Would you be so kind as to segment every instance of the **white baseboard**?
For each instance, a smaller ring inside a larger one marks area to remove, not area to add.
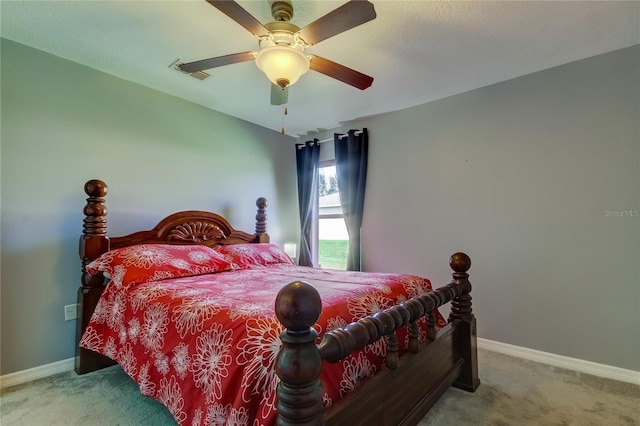
[[[72,370],[75,364],[75,357],[40,366],[0,376],[0,389],[4,389],[13,386],[29,382],[35,380],[51,376],[60,373]]]
[[[639,385],[640,385],[640,372],[592,362],[517,346],[486,339],[478,338],[477,343],[479,348],[541,363],[557,367],[601,377]]]
[[[478,348],[554,366],[561,368],[634,384],[640,385],[640,372],[611,366],[554,354],[517,346],[481,338],[477,338]],[[0,376],[0,389],[21,384],[71,370],[74,368],[75,358],[71,358],[60,361],[5,375]]]

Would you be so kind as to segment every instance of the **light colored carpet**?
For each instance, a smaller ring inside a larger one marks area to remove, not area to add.
[[[422,421],[421,426],[480,425],[606,425],[640,425],[640,390],[639,386],[573,372],[488,351],[479,350],[479,370],[482,383],[474,394],[452,388],[448,390]],[[116,365],[104,370],[79,376],[72,372],[65,373],[7,389],[0,395],[0,423],[4,426],[63,426],[141,425],[168,426],[176,424],[165,407],[151,399],[141,396],[136,384]]]
[[[589,426],[640,425],[640,386],[580,373],[487,351],[479,350],[479,375],[482,383],[474,394],[453,388],[449,389],[421,422],[420,426],[461,425],[564,425]]]

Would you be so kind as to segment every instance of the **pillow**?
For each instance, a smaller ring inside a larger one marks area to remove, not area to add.
[[[211,248],[203,245],[140,244],[112,250],[103,254],[85,267],[88,274],[95,275],[99,270],[109,275],[112,282],[119,287],[166,279],[226,271],[232,269],[230,262],[225,260],[223,256]]]
[[[295,265],[292,260],[279,246],[269,243],[249,243],[245,244],[237,244],[220,246],[215,249],[221,254],[237,269],[243,269],[255,267],[266,266],[274,264],[284,264]]]

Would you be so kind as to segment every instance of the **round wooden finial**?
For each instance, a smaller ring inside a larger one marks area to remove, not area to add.
[[[108,192],[108,188],[105,182],[97,179],[93,179],[86,182],[84,187],[85,193],[91,197],[104,197]]]
[[[268,203],[267,199],[263,197],[261,197],[256,200],[256,206],[261,209],[263,209],[267,207]]]
[[[290,331],[296,332],[307,331],[314,325],[320,314],[322,307],[320,296],[317,290],[311,285],[305,282],[299,281],[295,281],[284,286],[278,293],[275,303],[275,311],[278,318],[282,325]]]
[[[464,273],[470,269],[471,265],[471,261],[468,255],[461,252],[459,252],[452,255],[449,262],[450,266],[455,272]]]

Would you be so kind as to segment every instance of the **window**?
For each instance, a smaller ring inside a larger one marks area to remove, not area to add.
[[[320,267],[346,270],[348,249],[348,235],[340,202],[336,173],[335,160],[320,163],[319,172],[319,179],[317,235],[317,263]]]

